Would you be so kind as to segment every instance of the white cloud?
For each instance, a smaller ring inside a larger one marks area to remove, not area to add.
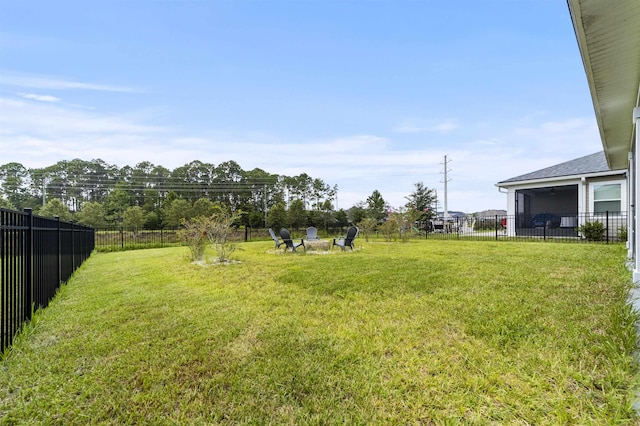
[[[20,96],[24,98],[38,101],[43,102],[58,102],[61,100],[58,98],[53,96],[47,95],[42,95],[27,93],[19,93],[19,97]]]
[[[442,160],[446,153],[450,160],[448,209],[472,212],[492,208],[506,208],[506,199],[494,185],[499,181],[598,151],[601,147],[597,127],[591,120],[580,118],[543,122],[525,127],[496,127],[499,131],[483,128],[484,136],[455,134],[462,142],[419,145],[407,150],[400,150],[392,139],[367,134],[349,135],[326,139],[290,142],[275,135],[216,133],[216,129],[211,130],[213,136],[176,134],[175,129],[145,124],[140,115],[134,113],[111,115],[75,109],[56,103],[39,103],[0,98],[0,164],[17,161],[29,168],[48,166],[58,161],[79,158],[88,160],[98,158],[121,167],[147,161],[172,169],[194,160],[217,164],[233,159],[246,171],[258,167],[272,173],[287,175],[307,173],[339,188],[339,206],[347,208],[359,201],[364,201],[376,188],[393,207],[403,206],[415,183],[420,181],[443,196]]]
[[[403,125],[395,128],[394,131],[398,133],[405,133],[409,134],[416,133],[422,133],[426,132],[429,128],[414,126],[407,125]]]
[[[446,133],[456,129],[458,128],[458,124],[453,120],[448,120],[435,125],[431,130],[442,133]]]
[[[113,116],[66,108],[51,103],[36,104],[23,101],[4,98],[0,98],[0,133],[22,135],[46,135],[52,138],[74,138],[97,134],[102,135],[134,134],[139,135],[160,131],[160,127],[138,124],[124,116]]]
[[[56,90],[85,90],[96,91],[119,92],[127,93],[132,92],[139,92],[140,90],[128,87],[102,84],[73,81],[56,77],[50,77],[36,76],[18,73],[14,73],[7,71],[3,71],[0,75],[0,84],[9,86]]]
[[[428,132],[444,134],[456,130],[459,126],[456,120],[450,119],[433,124],[422,126],[410,124],[404,124],[396,127],[394,131],[398,133],[405,134],[428,133]]]

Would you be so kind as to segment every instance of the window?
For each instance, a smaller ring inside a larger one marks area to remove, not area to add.
[[[622,210],[621,205],[622,191],[620,183],[610,183],[606,184],[594,185],[593,194],[593,209],[594,213],[619,212]]]

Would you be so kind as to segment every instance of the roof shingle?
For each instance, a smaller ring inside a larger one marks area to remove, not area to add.
[[[544,179],[568,176],[572,176],[611,171],[607,163],[604,151],[595,153],[562,163],[512,178],[499,182],[498,185],[506,183],[511,183],[523,181]]]

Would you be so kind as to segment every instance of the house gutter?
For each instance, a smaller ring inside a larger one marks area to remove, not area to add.
[[[521,185],[526,184],[537,184],[551,182],[555,182],[569,180],[581,180],[582,177],[586,178],[605,177],[619,175],[626,175],[627,170],[623,169],[618,169],[618,170],[590,173],[591,174],[561,176],[550,178],[544,178],[529,180],[513,181],[505,182],[505,181],[494,184],[499,188],[507,188],[511,186]]]

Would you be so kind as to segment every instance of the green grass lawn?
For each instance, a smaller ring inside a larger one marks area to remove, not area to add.
[[[313,424],[540,424],[635,424],[639,421],[632,410],[637,382],[635,315],[626,302],[631,274],[624,268],[625,248],[619,245],[536,244],[499,242],[413,241],[406,243],[360,242],[356,251],[325,255],[274,252],[272,242],[243,243],[233,256],[240,263],[204,267],[189,263],[187,247],[94,254],[76,273],[46,310],[39,312],[0,364],[0,423],[5,424]]]

